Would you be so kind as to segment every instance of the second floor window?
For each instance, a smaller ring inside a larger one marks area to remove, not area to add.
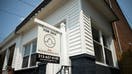
[[[34,66],[36,66],[36,56],[35,56],[37,45],[37,40],[36,39],[31,42],[25,45],[24,46],[24,52],[23,57],[22,68],[26,68]]]
[[[111,42],[109,38],[109,37],[104,34],[99,30],[93,27],[92,28],[92,32],[94,47],[95,55],[96,57],[96,61],[107,64],[107,65],[112,66],[113,66],[113,63],[112,52],[110,48],[110,42]]]

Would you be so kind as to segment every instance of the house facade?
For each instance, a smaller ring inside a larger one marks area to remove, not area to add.
[[[111,23],[118,19],[115,15],[105,2],[104,0],[62,0],[45,0],[19,25],[16,28],[0,45],[1,49],[0,50],[0,54],[2,63],[1,64],[0,63],[1,67],[2,74],[9,73],[11,69],[12,70],[17,74],[60,74],[107,74],[105,73],[112,74],[117,74],[119,70],[117,62],[117,60],[114,43],[113,38],[113,32]]]

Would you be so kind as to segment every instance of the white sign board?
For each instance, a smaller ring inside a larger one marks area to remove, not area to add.
[[[41,28],[39,28],[38,39],[38,43],[39,41],[38,45],[37,54],[38,52],[37,57],[37,61],[51,63],[59,63],[60,57],[60,51],[61,47],[60,49],[61,45],[60,47],[61,39],[61,33],[60,29],[57,28],[51,25],[49,25],[49,24],[42,21],[36,18],[37,19],[33,20],[41,25]]]
[[[57,32],[46,27],[43,27],[43,32],[42,39],[43,37],[41,44],[42,42],[43,47],[40,47],[42,48],[37,51],[43,54],[51,55],[56,56],[60,56],[60,33]]]

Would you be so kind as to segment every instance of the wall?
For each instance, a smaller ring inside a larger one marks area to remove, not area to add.
[[[86,1],[88,0],[68,0],[68,1],[63,4],[62,4],[52,13],[44,19],[43,20],[43,21],[48,23],[49,24],[54,25],[58,24],[63,21],[67,22],[66,23],[67,44],[66,43],[67,48],[68,56],[74,56],[82,54],[88,54],[94,56],[94,52],[92,39],[91,24],[91,19],[93,19],[96,21],[93,21],[99,25],[95,25],[106,33],[106,34],[111,36],[112,34],[111,26],[110,25],[107,20],[92,7],[93,6]],[[41,32],[42,30],[43,29],[39,27],[35,27],[22,33],[18,38],[17,36],[17,43],[15,51],[15,54],[16,58],[14,58],[15,66],[14,64],[15,70],[17,70],[21,69],[22,61],[23,49],[23,45],[27,43],[35,38],[37,38],[37,36],[39,36],[37,32]],[[47,74],[53,74],[57,73],[57,72],[60,68],[62,64],[63,59],[61,59],[61,63],[59,64],[53,64],[49,63],[47,66]],[[68,63],[69,67],[71,65],[71,61],[69,60],[68,59]],[[94,60],[92,64],[96,62]],[[60,50],[63,51],[63,50],[64,49]],[[85,59],[88,60],[90,59]],[[62,54],[61,56],[63,56]],[[85,60],[84,62],[86,62]],[[41,46],[40,47],[41,49]],[[38,50],[38,47],[37,48]]]
[[[81,38],[80,25],[80,6],[79,1],[81,0],[70,0],[66,2],[59,7],[57,8],[60,8],[56,10],[45,19],[43,20],[46,22],[52,25],[55,25],[61,22],[62,21],[66,21],[66,25],[67,39],[68,39],[67,42],[67,48],[69,52],[70,50],[69,54],[70,56],[78,54],[80,54],[81,50],[81,40],[80,42]]]
[[[105,17],[104,19],[104,15],[103,17],[100,12],[96,11],[98,10],[94,8],[95,7],[91,5],[87,0],[83,0],[81,6],[82,4],[82,8],[84,20],[84,24],[88,26],[89,26],[89,30],[91,29],[91,26],[95,26],[96,27],[102,31],[103,31],[104,34],[110,37],[111,41],[112,40],[111,45],[112,52],[114,61],[114,65],[116,66],[117,59],[115,53],[115,49],[113,44],[113,40],[112,39],[113,39],[112,35],[113,37],[113,33],[112,29],[111,24]],[[93,34],[89,34],[91,33],[93,33],[89,31],[89,33],[88,32],[89,36],[87,37],[90,37],[89,40],[92,41],[92,36],[91,35]],[[88,18],[92,18],[90,19],[92,21],[90,23],[92,24],[86,23],[90,20]],[[92,42],[91,43],[92,45]]]
[[[95,8],[89,1],[85,0],[83,0],[82,3],[82,11],[83,11],[85,16],[90,17],[91,17],[91,18],[96,25],[96,27],[102,30],[107,34],[111,36],[112,35],[112,31],[111,24],[99,11],[96,10],[99,10]]]
[[[46,22],[52,25],[58,24],[59,23],[64,20],[66,21],[66,25],[67,39],[67,50],[68,48],[67,52],[69,51],[73,53],[69,53],[66,55],[71,55],[71,56],[79,54],[81,54],[82,52],[81,47],[82,49],[81,42],[81,36],[80,19],[80,0],[70,0],[68,1],[67,2],[63,4],[45,19],[43,20]],[[17,37],[16,47],[15,51],[15,55],[16,57],[14,58],[15,62],[14,66],[15,68],[15,70],[17,70],[21,69],[22,61],[23,49],[23,45],[30,41],[38,36],[36,32],[37,32],[37,30],[35,27],[34,29],[26,30],[28,31],[24,32]],[[54,74],[59,70],[61,65],[53,64],[48,64],[47,69],[47,70],[51,70],[46,72],[48,73],[46,74]],[[70,61],[68,61],[69,66],[70,65]],[[7,47],[6,45],[5,47]],[[63,51],[62,49],[61,51]],[[81,50],[81,53],[80,52]]]
[[[90,4],[89,4],[87,0],[82,0],[84,1],[78,0],[79,1],[73,0],[69,0],[71,1],[67,1],[65,4],[61,4],[64,6],[58,7],[60,9],[57,9],[45,19],[44,18],[44,22],[46,22],[52,25],[55,25],[63,21],[66,21],[66,25],[67,39],[67,43],[68,55],[70,56],[74,56],[82,54],[86,54],[93,55],[94,57],[94,52],[92,39],[91,24],[91,19],[92,19],[96,20],[93,22],[98,25],[95,26],[97,27],[102,30],[103,30],[104,33],[109,36],[112,37],[112,29],[109,21],[100,13]],[[52,64],[48,64],[47,69],[47,70],[50,69],[50,73],[48,70],[47,73],[48,74],[53,74],[57,72],[57,68],[59,70],[60,67],[56,67],[61,65]],[[117,56],[113,55],[114,57],[114,65],[116,62],[116,57]],[[114,46],[112,51],[113,53],[114,54]],[[70,66],[70,62],[69,60],[69,64]],[[82,1],[82,5],[81,3]],[[63,51],[62,49],[61,51]],[[61,60],[63,60],[62,58]]]
[[[15,70],[21,69],[22,61],[23,49],[23,45],[36,38],[37,38],[37,27],[33,28],[23,33],[24,34],[18,34],[20,35],[15,37],[3,47],[2,50],[5,50],[6,48],[6,50],[12,45],[16,43],[15,49],[14,52],[13,60],[12,64],[12,68],[15,68]],[[7,58],[5,58],[3,70],[5,70],[7,60],[8,56],[8,54],[10,53],[6,52],[6,56],[5,57]]]
[[[16,38],[18,37],[14,38],[11,40],[9,41],[11,42],[6,43],[2,49],[2,50],[6,52],[3,66],[3,70],[5,70],[6,66],[8,61],[7,61],[9,53],[7,50],[8,50],[10,46],[15,45],[13,44],[18,43],[18,38]],[[15,65],[15,61],[16,49],[15,48],[14,53],[13,57],[15,57],[13,59],[12,66],[14,69]]]
[[[16,65],[15,70],[21,69],[22,61],[23,57],[22,59],[24,50],[23,46],[28,43],[35,39],[36,37],[37,39],[38,29],[37,24],[35,27],[31,28],[31,29],[26,31],[21,34],[20,35],[19,39],[20,43],[19,42],[18,47],[15,47],[18,49],[16,53],[17,53],[16,57],[17,56],[16,60],[17,58],[17,62]]]
[[[67,1],[55,10],[54,11],[54,12],[44,19],[44,22],[48,22],[47,23],[52,25],[56,25],[62,22],[63,20],[66,24],[66,37],[67,41],[66,39],[67,45],[66,43],[67,48],[67,52],[68,52],[67,56],[71,55],[70,56],[76,55],[81,53],[81,34],[80,29],[81,31],[80,26],[80,7],[79,3],[80,5],[80,0],[69,0]],[[47,74],[54,74],[58,72],[61,67],[61,65],[55,64],[50,64],[50,62],[47,66]],[[66,61],[62,61],[65,60],[61,58],[60,62],[61,60],[60,64],[64,63]],[[68,65],[70,65],[70,61],[68,60],[67,66]],[[61,50],[63,53],[63,48]],[[61,53],[61,57],[63,56]],[[68,59],[70,58],[66,58]]]

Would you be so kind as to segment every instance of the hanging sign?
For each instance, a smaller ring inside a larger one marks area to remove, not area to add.
[[[60,39],[61,33],[51,28],[44,26],[43,25],[41,33],[39,33],[40,35],[40,37],[38,37],[40,43],[38,44],[41,44],[37,46],[39,46],[37,52],[38,53],[37,56],[37,61],[51,63],[59,63],[60,57]],[[51,26],[55,28],[57,27]]]

